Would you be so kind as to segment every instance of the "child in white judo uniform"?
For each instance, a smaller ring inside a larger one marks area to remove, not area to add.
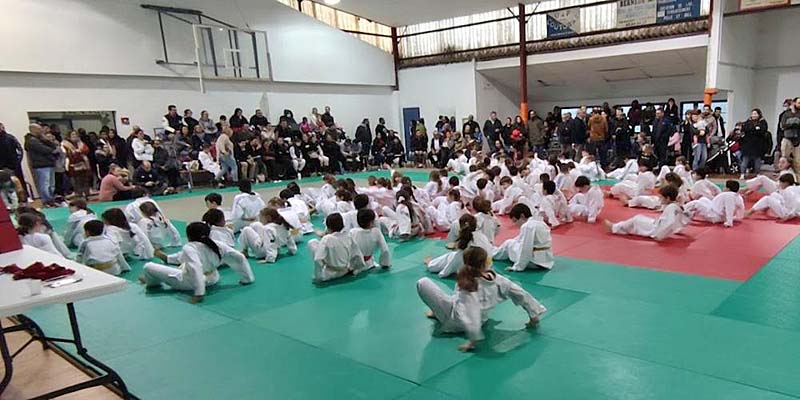
[[[314,230],[313,225],[310,221],[310,217],[311,207],[303,200],[301,196],[294,194],[289,188],[282,190],[279,194],[280,198],[285,200],[292,212],[296,214],[299,221],[299,229],[302,235],[303,234],[313,233]]]
[[[707,178],[709,171],[705,166],[694,171],[694,178],[695,182],[692,186],[689,192],[689,196],[691,200],[696,200],[700,198],[706,198],[711,200],[716,196],[721,193],[721,189]]]
[[[375,227],[376,217],[375,213],[370,209],[366,208],[357,211],[357,220],[358,226],[350,230],[350,234],[357,245],[362,255],[367,268],[380,267],[386,269],[390,268],[392,264],[390,251],[386,241],[379,228]],[[378,260],[375,260],[374,255],[376,251],[380,252]]]
[[[87,221],[84,225],[84,233],[85,239],[80,246],[75,260],[92,268],[97,269],[116,276],[131,269],[120,249],[119,245],[105,234],[104,236],[104,225],[102,221],[97,220]]]
[[[572,223],[572,214],[570,213],[569,204],[565,196],[557,189],[554,181],[547,181],[543,183],[543,188],[545,196],[541,199],[539,206],[539,210],[547,223],[552,227],[556,227],[564,223]]]
[[[345,189],[338,189],[335,193],[334,197],[322,200],[317,203],[317,209],[322,216],[325,217],[333,213],[344,213],[355,209],[352,203],[353,199],[353,194],[349,191]]]
[[[433,199],[442,196],[446,195],[446,182],[442,181],[439,171],[435,170],[430,172],[429,176],[429,180],[422,189],[428,194],[428,198]]]
[[[596,163],[595,157],[584,150],[584,156],[576,167],[580,175],[585,176],[591,180],[589,181],[596,181],[601,179],[605,179],[606,175],[604,171],[597,161]]]
[[[163,214],[160,207],[151,197],[147,196],[143,196],[135,199],[129,203],[125,206],[124,211],[126,217],[130,223],[134,224],[138,224],[139,220],[144,217],[143,216],[140,206],[146,202],[150,202],[155,205],[156,209]]]
[[[208,209],[202,217],[202,222],[205,222],[210,228],[210,237],[211,239],[224,244],[230,247],[235,247],[234,233],[231,229],[227,227],[224,214],[220,209]]]
[[[357,194],[353,199],[353,209],[343,213],[341,213],[345,224],[345,231],[349,231],[359,226],[357,220],[357,215],[360,210],[369,208],[370,202],[369,197],[364,194]]]
[[[504,177],[500,179],[500,186],[502,193],[502,198],[492,203],[492,210],[495,214],[500,215],[507,214],[510,210],[519,200],[523,195],[523,191],[520,187],[513,185],[513,180],[509,177]]]
[[[559,173],[553,181],[556,185],[556,188],[569,200],[575,192],[575,188],[574,184],[576,177],[572,172],[574,169],[574,163],[570,161],[568,162],[558,164],[559,169]]]
[[[794,175],[790,174],[784,174],[779,179],[779,189],[771,194],[758,200],[746,214],[748,216],[758,212],[765,212],[781,221],[787,221],[800,216],[800,189],[795,180]]]
[[[651,194],[643,194],[629,199],[624,195],[619,195],[619,200],[628,207],[635,208],[645,208],[654,210],[659,209],[663,206],[659,195]],[[664,185],[672,185],[680,189],[677,200],[678,204],[682,205],[689,200],[688,195],[688,190],[681,177],[677,174],[673,172],[666,173],[664,180]]]
[[[239,181],[239,189],[240,193],[235,196],[232,204],[231,221],[233,225],[234,233],[238,232],[243,228],[258,220],[257,219],[260,211],[265,207],[265,203],[259,194],[253,192],[251,184],[248,180]]]
[[[137,223],[141,230],[144,231],[150,241],[155,248],[161,249],[167,247],[177,247],[181,245],[181,241],[180,234],[171,221],[165,218],[153,201],[146,201],[139,206],[142,216]]]
[[[448,193],[447,199],[437,198],[433,205],[427,208],[427,214],[434,228],[439,231],[445,232],[449,231],[453,222],[457,221],[460,216],[465,212],[463,203],[461,201],[461,194],[459,190],[451,189]]]
[[[622,197],[629,199],[641,195],[647,194],[655,187],[656,177],[651,171],[649,166],[642,162],[639,166],[639,173],[634,180],[624,180],[613,185],[609,193],[611,196],[619,198]]]
[[[280,253],[281,247],[287,247],[289,255],[293,255],[297,253],[297,245],[291,231],[295,228],[288,223],[280,214],[276,209],[267,207],[261,210],[259,214],[260,221],[243,228],[239,238],[240,247],[243,248],[243,252],[247,257],[262,258],[264,263],[274,263],[277,259]]]
[[[630,179],[635,179],[639,170],[638,161],[632,154],[626,161],[624,166],[613,171],[607,174],[608,178],[614,179],[622,181]]]
[[[670,184],[665,180],[667,173],[673,172],[681,178],[685,184],[691,187],[693,183],[691,168],[688,164],[685,157],[680,156],[675,159],[675,166],[670,171],[670,167],[666,165],[662,166],[656,180],[657,185]]]
[[[148,287],[158,287],[163,283],[175,290],[186,291],[192,291],[193,295],[190,301],[195,304],[201,302],[206,294],[206,287],[215,285],[221,279],[217,269],[224,264],[239,274],[240,278],[239,283],[247,286],[255,281],[255,277],[246,258],[242,254],[231,247],[215,241],[210,238],[210,227],[202,222],[194,222],[187,225],[186,232],[188,242],[179,253],[168,255],[159,252],[159,256],[164,262],[179,266],[178,268],[151,262],[145,263],[143,273],[139,280]]]
[[[88,206],[86,200],[81,197],[70,200],[69,205],[70,215],[67,221],[67,227],[64,234],[64,242],[73,247],[78,248],[84,239],[84,226],[86,222],[93,220],[97,220],[97,216],[94,213]]]
[[[17,222],[17,233],[22,244],[31,246],[59,256],[63,256],[56,247],[51,237],[44,232],[46,228],[37,215],[30,213],[18,214],[16,218]]]
[[[588,223],[595,223],[598,215],[602,210],[604,206],[604,194],[598,186],[592,186],[589,178],[585,176],[581,176],[576,179],[575,184],[577,192],[569,202],[569,212],[573,218],[581,217],[586,218]]]
[[[492,252],[494,248],[488,238],[481,232],[477,230],[477,221],[473,215],[465,214],[459,218],[459,224],[460,228],[459,233],[454,242],[448,244],[448,248],[452,248],[455,250],[435,258],[426,257],[425,262],[427,272],[436,273],[441,277],[447,277],[457,272],[463,265],[463,251],[470,247],[478,247],[482,248],[488,252]]]
[[[531,329],[537,326],[541,315],[546,311],[546,307],[521,287],[507,278],[491,270],[491,260],[484,249],[477,247],[470,247],[463,254],[463,268],[459,271],[454,294],[448,294],[429,278],[422,278],[417,283],[417,290],[421,299],[430,309],[427,316],[438,321],[442,332],[449,333],[466,333],[467,341],[458,347],[461,352],[473,351],[477,343],[483,339],[482,326],[488,319],[495,306],[509,299],[528,313],[529,320],[526,326]]]
[[[222,207],[223,200],[221,195],[217,193],[210,193],[205,196],[204,200],[207,210],[215,209],[219,209],[224,215],[226,221],[231,221],[231,211]]]
[[[53,246],[58,252],[53,254],[58,254],[66,258],[72,258],[73,256],[63,239],[52,227],[45,214],[34,208],[26,205],[24,205],[17,208],[14,213],[17,217],[23,214],[31,214],[37,217],[40,227],[36,232],[46,234],[49,238]],[[36,242],[41,242],[45,240],[38,235],[35,235],[27,239],[31,240],[35,239]],[[37,247],[39,247],[32,243],[23,243]]]
[[[657,241],[663,240],[681,231],[689,222],[689,218],[681,207],[677,202],[678,190],[675,186],[669,185],[665,185],[660,188],[659,193],[662,203],[664,206],[661,215],[656,219],[642,215],[637,215],[627,220],[614,223],[608,220],[604,221],[605,225],[613,234],[622,235],[634,235],[646,237],[653,239]]]
[[[343,277],[350,273],[356,275],[368,268],[359,247],[350,232],[344,230],[344,223],[340,214],[332,213],[326,219],[327,232],[320,240],[314,239],[310,241],[308,245],[314,260],[314,272],[312,277],[313,283],[320,283]]]
[[[505,241],[502,245],[496,248],[492,254],[492,258],[496,260],[509,260],[514,263],[505,270],[510,271],[520,272],[530,268],[537,268],[552,269],[554,262],[554,258],[550,228],[536,216],[534,216],[530,208],[524,204],[517,204],[512,209],[509,215],[513,223],[520,228],[519,233],[516,237]]]
[[[219,163],[215,160],[211,154],[211,147],[209,144],[205,144],[202,146],[202,150],[198,154],[198,160],[202,169],[212,174],[215,182],[221,181],[223,177],[223,171]]]
[[[747,180],[747,188],[745,194],[746,196],[763,190],[766,194],[770,194],[778,190],[779,186],[779,182],[777,180],[773,180],[763,175],[759,175],[751,179]],[[797,177],[795,175],[791,164],[786,157],[781,157],[778,162],[778,180],[782,175],[789,174],[795,177],[795,181],[797,181]]]
[[[101,216],[105,226],[105,234],[117,243],[124,256],[144,260],[154,258],[155,250],[147,235],[138,225],[129,223],[123,211],[118,208],[107,209]]]
[[[385,231],[390,238],[397,238],[403,241],[407,240],[413,237],[422,235],[424,231],[420,222],[421,216],[419,216],[411,200],[411,194],[405,190],[399,190],[396,195],[397,203],[394,210],[388,207],[382,207],[382,215],[379,220],[382,231]]]
[[[739,194],[740,185],[738,181],[732,180],[726,181],[726,190],[716,196],[711,200],[704,197],[699,199],[688,202],[684,207],[686,212],[695,219],[710,222],[715,224],[719,223],[723,223],[725,227],[733,227],[735,221],[740,220],[744,217],[745,209],[743,198]]]

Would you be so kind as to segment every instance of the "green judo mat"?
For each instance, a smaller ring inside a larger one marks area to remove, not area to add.
[[[136,282],[144,261],[132,261],[133,271],[122,276],[131,282],[124,292],[75,304],[87,349],[120,373],[133,393],[143,399],[689,399],[800,399],[800,267],[800,239],[796,239],[747,283],[558,257],[552,271],[531,271],[509,275],[549,308],[537,330],[525,330],[526,313],[509,302],[497,307],[484,327],[486,339],[473,354],[457,352],[463,336],[438,333],[434,322],[424,317],[426,309],[416,294],[415,281],[426,275],[452,290],[455,281],[429,275],[423,268],[424,256],[444,254],[444,241],[420,238],[403,243],[392,241],[393,269],[375,271],[322,286],[311,284],[313,265],[305,237],[296,256],[282,255],[274,265],[250,261],[257,279],[253,285],[240,286],[235,272],[222,268],[220,281],[199,305],[188,304],[190,294],[163,289],[147,291]],[[29,314],[50,335],[67,335],[69,327],[63,306],[39,308]],[[204,210],[203,197],[209,189],[162,198],[177,199],[199,217]],[[68,215],[65,209],[45,210],[57,230],[62,231]],[[91,204],[95,212],[125,204],[120,202]],[[419,185],[427,180],[427,172],[406,173]],[[348,175],[358,180],[370,175],[389,176],[387,171]],[[283,187],[285,183],[257,185],[257,190]],[[187,221],[172,220],[182,232]],[[308,178],[299,183],[319,183],[319,178]],[[496,262],[497,270],[509,264]]]

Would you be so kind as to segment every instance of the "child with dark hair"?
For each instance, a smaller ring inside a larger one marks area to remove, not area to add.
[[[174,265],[180,265],[176,268],[152,262],[145,263],[143,273],[139,279],[147,287],[159,287],[163,283],[175,290],[194,292],[190,303],[200,303],[206,294],[206,287],[216,285],[220,279],[218,268],[223,264],[227,265],[240,275],[239,284],[246,285],[255,282],[255,277],[246,258],[239,252],[227,245],[210,239],[210,227],[204,222],[191,222],[186,229],[188,243],[182,247],[180,252],[169,255],[159,252],[158,256],[164,262]]]
[[[368,195],[364,194],[356,194],[353,199],[353,205],[354,209],[341,213],[345,224],[345,230],[349,231],[359,226],[357,219],[357,215],[359,211],[365,209],[369,209],[370,204],[370,200]]]
[[[123,255],[143,260],[154,258],[155,250],[146,233],[136,224],[130,225],[123,211],[118,208],[111,208],[102,213],[101,218],[105,225],[105,234],[117,243]]]
[[[382,215],[379,219],[381,229],[387,233],[390,238],[397,238],[403,241],[423,234],[422,224],[420,222],[421,216],[417,215],[416,208],[412,201],[412,194],[406,189],[400,189],[396,195],[396,205],[394,210],[385,206],[381,209]]]
[[[367,268],[362,254],[358,245],[348,231],[344,231],[344,222],[340,213],[331,213],[326,219],[327,230],[322,238],[309,241],[309,248],[314,258],[315,269],[312,278],[313,282],[320,283],[343,277],[350,273],[356,275]]]
[[[585,176],[579,176],[575,181],[575,185],[577,192],[569,202],[569,212],[573,218],[580,217],[585,217],[588,223],[595,223],[598,215],[602,210],[604,206],[604,195],[601,189],[597,186],[592,186],[589,178]]]
[[[659,190],[659,194],[663,207],[661,215],[656,219],[642,215],[637,215],[627,220],[614,223],[608,220],[603,221],[606,226],[613,234],[622,235],[634,235],[648,237],[658,241],[665,239],[679,232],[689,223],[689,219],[682,208],[677,202],[679,190],[675,186],[669,185],[664,185]]]
[[[425,263],[426,267],[429,272],[436,273],[441,277],[447,277],[457,272],[463,265],[463,251],[470,247],[479,247],[488,252],[493,251],[493,246],[489,240],[482,232],[478,231],[477,222],[476,218],[470,214],[464,214],[459,218],[458,223],[460,228],[458,234],[453,243],[448,244],[448,248],[456,250],[435,258],[429,256],[425,258]]]
[[[277,259],[283,246],[287,247],[289,255],[294,255],[297,251],[297,247],[294,236],[291,232],[297,228],[287,222],[279,212],[274,208],[266,207],[260,211],[259,216],[260,221],[243,228],[239,237],[239,243],[246,257],[263,258],[263,263],[274,263]]]
[[[694,185],[690,188],[689,195],[692,200],[696,200],[702,197],[711,200],[716,196],[721,193],[721,189],[715,184],[707,178],[707,177],[710,172],[707,167],[702,167],[697,169],[693,173]]]
[[[358,226],[350,230],[350,233],[360,250],[367,268],[372,268],[378,265],[385,269],[391,268],[391,253],[384,237],[379,228],[375,226],[376,218],[375,212],[367,208],[363,208],[358,210],[356,218]],[[380,250],[380,255],[377,263],[373,257],[376,250]]]
[[[540,315],[547,311],[542,304],[520,286],[492,270],[490,258],[484,249],[477,247],[470,247],[463,252],[463,267],[458,272],[455,293],[447,294],[432,280],[426,277],[417,281],[417,290],[421,299],[430,309],[427,316],[438,321],[441,331],[448,333],[465,332],[468,340],[458,347],[460,351],[465,352],[474,350],[477,342],[483,339],[482,326],[489,318],[490,312],[499,304],[509,299],[528,313],[529,319],[526,327],[533,328],[538,326]]]
[[[619,198],[621,202],[629,207],[635,207],[651,209],[653,210],[660,209],[662,205],[659,195],[640,195],[629,199],[623,195]],[[678,204],[684,204],[684,202],[688,201],[688,191],[681,177],[677,173],[670,172],[665,175],[664,181],[664,185],[671,185],[679,188],[679,193],[677,198]]]
[[[53,228],[44,213],[32,207],[25,205],[16,208],[14,215],[19,216],[23,214],[31,214],[35,216],[40,224],[40,228],[37,231],[46,235],[49,236],[50,240],[57,251],[57,254],[67,258],[72,258],[72,255],[70,251],[59,234],[53,230]]]
[[[624,180],[613,185],[609,193],[613,197],[629,199],[641,195],[647,194],[655,187],[656,177],[653,173],[649,165],[644,163],[639,163],[639,173],[634,180]]]
[[[17,214],[16,220],[17,222],[17,233],[22,244],[34,247],[59,256],[63,255],[58,250],[54,244],[51,237],[44,232],[46,228],[38,216],[30,213]]]
[[[224,213],[218,209],[208,209],[202,217],[202,221],[209,225],[210,229],[210,238],[216,241],[227,245],[231,247],[235,247],[234,233],[231,229],[227,227]]]
[[[715,223],[724,223],[724,227],[733,227],[734,221],[743,219],[745,212],[745,207],[743,198],[739,193],[740,185],[738,181],[732,180],[728,180],[724,191],[710,200],[704,197],[699,199],[688,202],[684,207],[687,213],[695,219]]]
[[[500,179],[500,189],[502,193],[502,199],[492,202],[492,211],[500,216],[508,213],[514,204],[518,203],[520,198],[524,194],[522,189],[520,187],[513,185],[513,181],[511,177],[506,176]]]
[[[77,261],[95,269],[100,270],[115,276],[131,270],[131,269],[120,249],[119,245],[106,235],[104,235],[104,226],[103,222],[95,219],[86,222],[83,226],[84,231],[83,235],[85,238],[79,247],[78,253],[76,257]]]
[[[461,200],[461,194],[459,190],[455,189],[450,189],[447,196],[446,200],[440,197],[434,200],[432,205],[425,210],[429,219],[436,230],[446,232],[450,230],[452,224],[459,219],[462,214],[466,211]]]
[[[67,227],[64,234],[64,242],[73,247],[78,248],[84,239],[83,228],[86,222],[98,219],[97,218],[93,211],[88,206],[86,199],[81,197],[78,197],[71,200],[68,204],[70,215],[67,221]]]
[[[539,268],[552,269],[554,262],[554,258],[550,228],[536,216],[526,204],[516,204],[509,213],[509,217],[514,224],[520,228],[518,235],[514,238],[507,240],[493,251],[492,258],[496,260],[510,260],[513,264],[506,270],[520,272],[530,268]]]
[[[556,227],[563,223],[572,223],[572,216],[569,209],[569,204],[563,193],[557,189],[554,181],[548,181],[543,183],[544,196],[539,205],[539,209],[545,218],[546,222],[552,227]]]
[[[266,205],[260,195],[252,191],[252,187],[250,181],[244,180],[239,182],[239,191],[241,192],[234,197],[231,214],[231,221],[233,225],[234,233],[238,232],[243,228],[257,221],[259,213]]]
[[[766,212],[780,221],[787,221],[800,216],[800,186],[797,185],[794,175],[790,174],[785,174],[780,176],[778,180],[779,184],[778,190],[769,195],[764,197],[757,201],[751,209],[747,211],[747,217],[757,212]]]
[[[165,218],[155,203],[150,201],[142,203],[139,207],[142,215],[137,224],[146,235],[155,248],[161,249],[165,247],[177,247],[181,246],[181,239],[178,231],[169,219]]]

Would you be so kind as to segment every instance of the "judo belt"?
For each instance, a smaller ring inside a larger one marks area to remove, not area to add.
[[[533,252],[542,251],[550,250],[552,248],[550,247],[540,247],[538,248],[534,247],[533,250]]]
[[[363,256],[363,260],[366,262],[372,260],[372,255],[368,255],[370,256]]]
[[[116,261],[111,261],[109,262],[91,265],[90,266],[95,269],[102,271],[104,271],[113,267],[116,263]]]

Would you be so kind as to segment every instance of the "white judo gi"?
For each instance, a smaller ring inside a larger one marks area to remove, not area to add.
[[[359,249],[363,257],[366,268],[371,268],[377,266],[388,267],[392,266],[391,255],[389,248],[385,239],[379,228],[375,227],[369,229],[365,229],[360,227],[356,227],[349,231],[352,237]],[[380,251],[379,259],[376,261],[373,256],[376,250]]]
[[[216,242],[220,242],[227,245],[231,247],[235,247],[234,233],[231,229],[223,226],[210,226],[210,232],[209,237]]]
[[[777,180],[773,180],[763,175],[759,175],[755,177],[746,181],[746,186],[747,190],[753,192],[757,192],[763,189],[764,193],[771,194],[779,189],[779,184]],[[793,170],[784,170],[779,172],[778,178],[785,174],[789,174],[794,175]]]
[[[460,290],[457,286],[453,294],[449,294],[444,291],[429,278],[422,278],[417,283],[417,290],[421,299],[431,310],[436,318],[441,323],[441,332],[452,333],[465,332],[469,340],[476,341],[483,339],[482,326],[488,319],[491,312],[497,305],[509,299],[516,305],[522,307],[531,319],[536,318],[548,310],[541,303],[521,287],[507,278],[495,272],[491,272],[492,280],[482,277],[478,278],[478,290],[474,292]]]
[[[606,175],[604,171],[596,161],[588,161],[584,163],[582,159],[581,163],[576,166],[576,168],[580,175],[585,176],[591,181],[596,181],[601,179],[605,179]]]
[[[463,249],[458,249],[435,258],[430,261],[427,266],[427,270],[432,273],[436,273],[441,277],[446,277],[458,272],[463,266]],[[488,254],[492,254],[494,247],[486,236],[479,231],[475,231],[472,238],[467,247],[479,247],[485,250]]]
[[[523,190],[516,186],[512,185],[503,190],[502,198],[492,203],[492,211],[499,215],[503,215],[508,213],[511,209],[518,201],[521,196],[523,196]]]
[[[98,219],[96,215],[85,210],[79,210],[69,215],[67,222],[67,226],[64,235],[64,240],[67,245],[78,248],[84,239],[84,226],[86,222]]]
[[[758,200],[752,208],[755,211],[762,211],[767,210],[769,214],[779,219],[786,220],[793,218],[800,217],[800,186],[795,185],[784,189],[780,189],[773,193]]]
[[[297,250],[297,246],[294,238],[290,231],[283,225],[272,223],[264,224],[256,222],[242,229],[239,238],[239,244],[251,257],[258,258],[263,258],[265,262],[271,263],[276,261],[282,247],[286,246],[290,255],[296,254]]]
[[[140,209],[141,205],[147,202],[153,203],[158,211],[163,215],[163,212],[157,202],[151,198],[147,196],[144,197],[136,198],[128,204],[125,207],[123,211],[127,219],[130,223],[137,224],[140,219],[144,217]]]
[[[207,171],[214,175],[214,179],[219,180],[222,176],[222,170],[219,163],[216,162],[210,154],[202,150],[198,155],[198,160],[203,170]]]
[[[316,239],[309,241],[308,246],[314,258],[315,269],[312,278],[314,282],[322,282],[331,280],[345,276],[350,272],[356,274],[368,268],[358,246],[350,232],[342,231],[328,234],[318,240]]]
[[[613,171],[607,174],[608,178],[619,180],[625,180],[634,178],[638,173],[638,161],[635,159],[630,159],[626,161],[624,166]]]
[[[180,252],[168,256],[168,263],[180,266],[176,268],[152,262],[145,263],[143,277],[146,285],[151,286],[163,283],[176,290],[191,290],[195,296],[205,296],[207,287],[217,284],[220,277],[217,269],[223,264],[227,265],[239,274],[241,283],[251,283],[255,281],[255,277],[247,260],[242,254],[231,247],[219,242],[215,242],[219,248],[221,257],[204,244],[196,242],[190,242],[183,246]]]
[[[150,218],[146,217],[142,217],[137,223],[139,227],[147,236],[154,248],[177,247],[181,245],[181,241],[180,234],[171,221],[167,220],[159,213]]]
[[[287,200],[291,209],[296,213],[300,223],[299,230],[304,234],[312,233],[314,230],[312,223],[310,221],[310,211],[308,204],[303,200],[301,196],[297,195]]]
[[[105,226],[104,234],[106,235],[117,243],[123,255],[139,259],[146,260],[153,258],[155,249],[144,231],[137,224],[130,224],[130,232],[116,226],[110,225]]]
[[[538,205],[538,209],[546,221],[552,227],[558,227],[562,222],[567,223],[572,223],[572,215],[570,211],[569,204],[564,194],[557,190],[553,194],[544,196]]]
[[[434,201],[435,206],[429,206],[426,211],[434,229],[444,232],[449,231],[452,224],[460,218],[466,211],[461,202]],[[443,199],[442,197],[436,199]]]
[[[398,204],[395,211],[388,207],[382,207],[382,215],[379,219],[381,227],[387,233],[390,238],[394,238],[416,236],[422,232],[422,227],[418,222],[412,223],[408,207],[403,204]],[[419,219],[420,213],[415,212],[415,216]]]
[[[660,216],[656,219],[642,215],[637,215],[627,220],[613,224],[612,229],[612,233],[620,235],[634,235],[648,237],[657,240],[662,240],[670,236],[679,232],[689,223],[689,219],[680,206],[675,203],[669,203],[663,210]]]
[[[629,198],[632,198],[636,196],[643,195],[655,187],[656,177],[652,172],[646,171],[636,176],[635,180],[624,180],[613,185],[610,191],[613,196],[618,197],[624,195]]]
[[[64,256],[58,249],[53,240],[51,236],[47,234],[39,232],[32,232],[25,235],[20,235],[19,237],[22,244],[34,247],[59,256]]]
[[[723,191],[714,183],[707,179],[702,179],[694,183],[690,190],[690,196],[693,201],[702,197],[712,200],[712,199]]]
[[[507,240],[492,253],[492,258],[496,260],[511,260],[514,264],[510,267],[514,271],[523,271],[528,268],[538,267],[548,269],[552,269],[554,262],[554,256],[552,246],[552,239],[550,229],[545,223],[532,216],[520,227],[520,232],[515,238]]]
[[[723,223],[727,227],[732,227],[735,220],[740,220],[744,217],[745,207],[742,196],[737,193],[725,191],[721,193],[710,200],[704,197],[699,199],[688,202],[684,207],[685,211],[695,219],[707,221],[713,223]]]
[[[578,216],[587,218],[587,223],[595,223],[598,216],[604,206],[604,195],[601,189],[597,186],[593,186],[585,193],[576,193],[569,202],[569,211],[573,218]]]
[[[261,210],[265,207],[265,203],[259,194],[255,193],[239,193],[234,198],[232,206],[231,219],[233,226],[234,233],[238,232],[243,228],[253,222],[257,221]]]
[[[131,270],[117,243],[106,235],[101,235],[86,238],[80,245],[76,259],[77,261],[93,268],[98,269],[115,276]]]

